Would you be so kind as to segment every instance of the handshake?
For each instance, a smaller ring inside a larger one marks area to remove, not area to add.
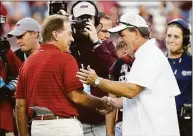
[[[116,109],[118,109],[122,108],[123,103],[122,98],[113,98],[105,96],[100,99],[104,102],[103,103],[102,108],[101,109],[97,109],[96,107],[97,112],[98,111],[102,114],[104,115],[109,113]]]

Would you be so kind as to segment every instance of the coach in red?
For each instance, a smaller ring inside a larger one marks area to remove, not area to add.
[[[87,94],[85,92],[81,91],[83,87],[80,81],[76,77],[76,72],[78,71],[78,67],[76,62],[73,56],[68,53],[70,44],[73,40],[71,28],[69,21],[66,16],[57,15],[53,15],[46,18],[43,23],[42,32],[43,44],[39,50],[27,59],[20,71],[16,93],[16,118],[18,129],[20,136],[24,136],[28,135],[27,124],[28,116],[32,117],[32,135],[35,136],[83,136],[83,132],[81,124],[76,118],[78,115],[76,108],[76,104],[99,109],[104,109],[108,111],[112,110],[111,106],[107,105],[107,101],[106,97],[102,98],[98,98]],[[44,112],[41,112],[42,109],[46,109],[49,111],[49,115]],[[30,109],[37,109],[37,105],[39,110],[35,111],[36,115],[33,116],[34,111]]]

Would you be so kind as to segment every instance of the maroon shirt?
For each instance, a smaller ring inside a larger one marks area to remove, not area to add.
[[[6,54],[7,70],[6,69],[4,64],[2,60],[0,60],[1,69],[0,70],[0,75],[5,83],[9,82],[8,81],[8,77],[10,76],[13,77],[17,77],[18,73],[19,73],[19,69],[22,64],[22,63],[13,52],[12,50],[8,50],[8,52]],[[14,131],[13,108],[11,104],[10,100],[6,99],[4,101],[0,103],[0,128],[6,130],[10,132],[12,132]]]
[[[73,37],[75,38],[75,42],[71,45],[71,50],[72,54],[76,59],[79,65],[80,68],[82,63],[86,68],[89,64],[91,68],[94,69],[98,76],[102,77],[107,79],[108,77],[109,70],[117,59],[117,57],[115,51],[115,47],[112,41],[111,40],[107,40],[103,41],[101,45],[95,49],[93,51],[93,44],[90,40],[90,39],[84,36],[79,36],[81,37]],[[77,109],[79,109],[79,115],[80,113],[79,119],[82,123],[97,124],[104,122],[105,118],[105,116],[100,114],[99,112],[93,109],[79,106],[81,107]],[[100,97],[106,96],[109,94],[96,87],[91,87],[91,94],[95,96]]]
[[[74,104],[67,98],[67,94],[75,90],[79,89],[83,87],[81,83],[76,76],[76,72],[78,71],[78,67],[76,62],[73,56],[68,53],[62,53],[56,46],[52,45],[42,45],[38,52],[35,53],[26,60],[20,72],[19,76],[18,85],[16,91],[16,99],[26,99],[27,103],[28,111],[29,113],[29,107],[35,106],[46,107],[52,111],[55,115],[66,117],[74,115],[74,116],[78,116],[78,114]]]

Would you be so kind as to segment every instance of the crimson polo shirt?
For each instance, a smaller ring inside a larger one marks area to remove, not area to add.
[[[42,45],[38,52],[35,53],[26,60],[23,65],[20,71],[19,76],[18,83],[16,91],[16,99],[26,99],[28,111],[29,115],[29,107],[35,106],[46,107],[52,111],[55,114],[59,116],[68,117],[73,115],[78,117],[78,113],[76,109],[74,104],[67,98],[67,94],[73,91],[78,89],[83,88],[82,84],[76,76],[78,69],[77,63],[73,56],[68,53],[64,53],[59,50],[56,46],[49,44]]]

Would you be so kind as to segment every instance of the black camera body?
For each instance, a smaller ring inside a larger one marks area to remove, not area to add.
[[[6,37],[0,37],[0,56],[5,55],[5,54],[10,48],[10,46],[9,42]],[[6,17],[2,15],[0,15],[0,25],[1,29],[3,28],[2,25],[6,23]],[[0,30],[1,31],[3,30]]]
[[[88,20],[87,18],[83,19],[77,18],[77,19],[72,21],[71,24],[72,28],[75,28],[76,30],[79,29],[77,30],[81,29],[84,29],[86,26],[87,24],[85,23],[89,21]]]
[[[10,46],[9,42],[5,36],[4,38],[0,38],[0,56],[4,55],[10,48]]]
[[[60,14],[62,15],[60,12],[61,9],[67,12],[67,2],[63,1],[53,1],[55,2],[51,1],[50,0],[49,7],[49,15]]]
[[[6,22],[6,17],[2,15],[0,15],[0,24],[5,24]]]

